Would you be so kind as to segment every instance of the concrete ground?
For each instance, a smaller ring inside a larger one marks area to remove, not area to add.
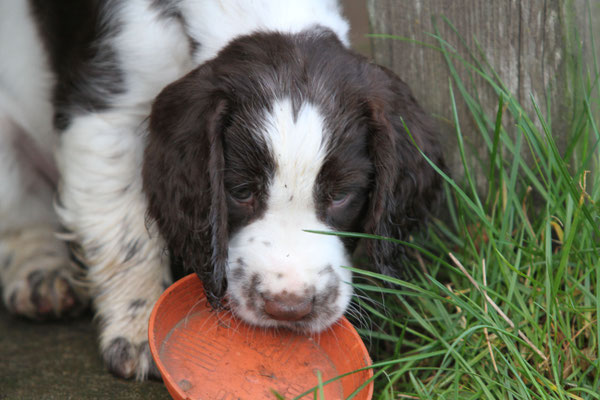
[[[131,399],[171,399],[162,382],[141,382],[127,381],[115,378],[105,370],[97,346],[96,331],[90,314],[70,321],[63,321],[39,323],[9,315],[5,308],[0,304],[0,400],[55,399]]]

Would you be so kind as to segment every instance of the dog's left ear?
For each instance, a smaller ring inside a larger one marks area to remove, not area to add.
[[[226,271],[228,241],[227,212],[223,182],[224,162],[222,136],[227,108],[226,95],[218,87],[211,64],[207,63],[165,88],[159,95],[153,104],[144,156],[143,171],[144,191],[148,200],[148,214],[156,223],[174,258],[183,264],[185,268],[194,270],[202,280],[209,301],[215,307],[219,305],[227,286],[225,275]]]
[[[374,184],[365,226],[365,232],[381,236],[406,240],[412,230],[424,224],[433,206],[437,203],[441,186],[441,178],[420,153],[419,149],[439,167],[444,168],[441,150],[436,137],[437,133],[432,122],[418,104],[407,85],[392,72],[383,67],[372,65],[369,93],[367,101],[370,151],[375,168]],[[384,240],[369,240],[366,244],[368,253],[374,267],[383,274],[395,276],[403,263],[404,247]]]

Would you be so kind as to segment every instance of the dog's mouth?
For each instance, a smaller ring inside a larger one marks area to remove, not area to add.
[[[318,295],[300,298],[293,295],[282,295],[276,296],[258,293],[243,299],[238,299],[233,296],[229,295],[228,305],[232,313],[249,324],[261,327],[278,328],[284,328],[305,334],[319,333],[332,325],[343,315],[344,307],[340,307],[336,302],[338,294],[331,292]]]
[[[269,328],[285,328],[304,333],[318,333],[328,328],[340,319],[346,310],[352,296],[351,273],[343,268],[334,268],[333,265],[343,265],[347,262],[341,255],[336,259],[318,266],[311,265],[309,260],[300,264],[309,266],[301,268],[297,265],[286,264],[274,266],[259,259],[254,261],[249,255],[241,256],[235,254],[227,272],[227,295],[229,308],[234,315],[251,325]]]

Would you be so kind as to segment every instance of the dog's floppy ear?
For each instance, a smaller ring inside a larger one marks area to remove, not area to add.
[[[441,150],[436,139],[436,132],[429,118],[414,99],[408,86],[390,71],[380,66],[371,65],[373,75],[367,100],[370,148],[371,157],[375,167],[375,177],[365,227],[366,233],[406,240],[411,230],[424,223],[431,209],[436,202],[441,185],[440,177],[419,152],[418,147],[437,165],[443,168]],[[379,240],[369,240],[366,245],[373,266],[382,273],[392,276],[396,275],[404,257],[404,248],[389,241]]]
[[[174,258],[183,264],[186,269],[193,269],[203,282],[209,300],[213,306],[218,306],[225,292],[227,283],[225,276],[228,244],[227,213],[223,180],[224,159],[223,155],[222,134],[227,107],[225,96],[216,86],[210,64],[206,64],[166,87],[153,103],[143,165],[143,188],[148,200],[148,214],[157,224]]]

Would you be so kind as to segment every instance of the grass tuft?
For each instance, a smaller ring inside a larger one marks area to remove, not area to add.
[[[594,113],[598,115],[600,100],[598,65],[573,77],[573,85],[579,88],[570,130],[567,134],[565,147],[559,148],[555,139],[558,135],[543,115],[536,99],[532,97],[533,116],[511,94],[480,51],[469,51],[471,59],[465,60],[435,32],[436,46],[427,45],[443,54],[450,72],[449,90],[457,143],[465,172],[464,179],[458,182],[440,172],[445,182],[446,201],[444,205],[446,220],[434,220],[427,234],[427,247],[408,244],[415,257],[415,278],[408,282],[357,269],[352,269],[360,282],[355,284],[359,304],[370,319],[370,326],[361,326],[360,333],[370,345],[377,373],[375,399],[600,399],[600,232],[600,135]],[[464,102],[487,146],[488,156],[472,164],[467,160],[456,101]],[[485,111],[476,92],[470,92],[456,71],[458,64],[484,79],[497,95],[498,103],[493,114]],[[476,184],[475,175],[484,173],[487,184],[485,194]],[[394,289],[382,288],[378,281],[390,281],[397,285]]]

